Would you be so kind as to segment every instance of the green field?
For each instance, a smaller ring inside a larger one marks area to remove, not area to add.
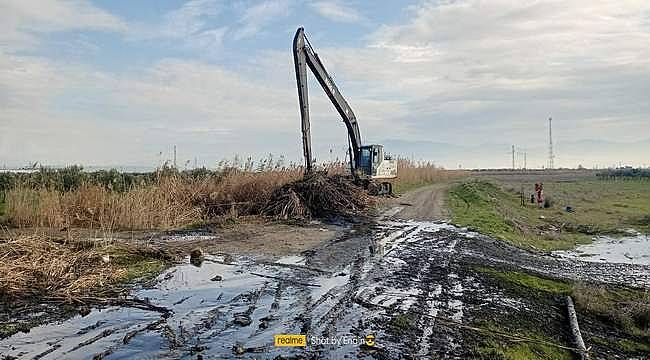
[[[514,178],[510,181],[473,178],[450,188],[449,204],[454,222],[462,226],[466,226],[510,242],[518,246],[544,250],[569,249],[580,243],[588,243],[596,234],[620,234],[626,229],[634,229],[646,233],[650,232],[650,182],[645,180],[611,181],[588,179],[578,179],[574,181],[552,181],[544,183],[544,193],[551,202],[551,207],[540,209],[528,201],[534,188],[530,179]],[[525,201],[522,207],[520,194],[523,188]],[[567,205],[572,208],[574,212],[566,212]]]
[[[558,300],[562,295],[569,295],[573,298],[580,318],[588,315],[603,320],[620,331],[620,337],[614,338],[609,337],[605,338],[594,335],[586,335],[588,342],[633,353],[647,353],[650,349],[649,343],[650,339],[649,321],[650,309],[649,294],[644,290],[619,287],[610,287],[569,282],[546,278],[519,271],[506,271],[485,267],[478,267],[474,269],[497,280],[504,286],[527,295],[532,292],[539,297],[550,297]],[[485,358],[512,359],[572,359],[571,354],[554,347],[536,345],[528,343],[514,344],[500,341],[496,338],[487,337],[478,351],[480,355],[493,355]],[[533,332],[530,337],[543,339],[543,335],[534,333],[534,329],[526,329]],[[496,330],[500,330],[496,324],[488,324],[488,329],[492,327]]]

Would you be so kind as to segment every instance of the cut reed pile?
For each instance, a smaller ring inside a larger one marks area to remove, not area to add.
[[[61,244],[35,235],[33,236],[21,236],[0,244],[0,296],[3,300],[10,299],[27,299],[31,297],[37,297],[44,294],[66,296],[79,293],[85,289],[109,283],[113,279],[123,274],[102,261],[102,255],[92,249],[76,248],[72,246]]]
[[[143,259],[171,260],[168,255],[154,251],[124,245],[119,247],[104,244],[100,245],[92,241],[69,241],[55,240],[39,235],[20,235],[16,238],[0,241],[0,301],[7,303],[23,300],[33,300],[45,297],[52,298],[56,297],[73,299],[98,288],[114,284],[118,281],[127,279],[131,276],[129,266]],[[127,261],[119,261],[120,258]]]
[[[373,199],[361,188],[352,183],[350,179],[340,175],[329,176],[323,172],[314,172],[301,179],[288,183],[274,191],[262,212],[267,215],[285,219],[306,219],[314,217],[326,218],[337,217],[351,217],[360,216],[374,203]]]
[[[219,179],[205,179],[192,185],[194,191],[192,203],[200,208],[204,219],[208,219],[218,216],[226,215],[230,217],[236,217],[242,215],[260,215],[263,209],[276,189],[287,183],[300,179],[302,175],[302,169],[256,172],[250,172],[233,170]]]

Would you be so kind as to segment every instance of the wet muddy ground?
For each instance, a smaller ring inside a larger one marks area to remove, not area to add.
[[[93,358],[120,359],[197,359],[369,358],[386,359],[447,358],[471,358],[482,340],[481,334],[462,326],[483,323],[511,324],[513,333],[522,328],[536,328],[557,343],[570,346],[563,306],[559,299],[528,294],[504,286],[475,268],[483,266],[529,271],[541,275],[574,280],[650,287],[650,265],[635,263],[590,262],[558,254],[532,253],[443,222],[407,221],[389,218],[392,211],[376,223],[348,227],[333,239],[294,256],[249,256],[212,252],[198,267],[186,261],[162,273],[154,284],[134,290],[131,295],[161,308],[157,311],[125,307],[94,308],[89,314],[41,326],[0,341],[0,353],[7,358],[32,359],[82,359]],[[275,334],[307,334],[307,347],[274,347]],[[585,319],[584,332],[616,337],[621,335],[596,319]],[[610,349],[598,348],[597,358],[627,358]],[[364,337],[371,334],[375,336],[376,346],[365,346]]]

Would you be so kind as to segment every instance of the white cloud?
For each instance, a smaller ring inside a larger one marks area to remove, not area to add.
[[[432,133],[448,132],[454,140],[465,138],[467,133],[454,131],[446,119],[454,118],[454,126],[465,125],[489,134],[495,126],[503,125],[507,136],[531,139],[533,132],[521,135],[511,125],[524,122],[529,125],[553,113],[570,121],[600,113],[624,120],[633,112],[635,117],[647,116],[648,107],[642,99],[650,84],[650,28],[647,19],[650,3],[640,1],[612,2],[577,1],[567,2],[498,1],[482,1],[426,2],[415,9],[411,20],[404,24],[384,26],[369,36],[369,46],[364,49],[320,49],[326,62],[345,81],[366,82],[367,88],[363,95],[381,98],[403,99],[409,104],[410,115],[405,123],[413,127],[413,135],[427,134],[426,129],[434,129],[434,123],[442,125]],[[629,136],[629,128],[621,128],[617,134],[604,133],[592,127],[583,131],[583,136]]]
[[[181,40],[186,47],[195,50],[199,50],[203,53],[220,51],[226,36],[230,35],[237,40],[255,36],[274,21],[289,14],[291,6],[291,0],[266,0],[254,5],[245,7],[239,19],[233,23],[230,19],[227,24],[219,19],[223,14],[225,7],[217,0],[192,0],[187,2],[179,8],[166,14],[161,22],[157,24],[131,24],[129,39],[134,40],[155,40],[160,39]],[[240,4],[230,8],[229,10],[239,9]]]
[[[288,16],[291,9],[291,0],[266,0],[256,5],[251,6],[246,9],[240,19],[240,25],[234,32],[235,39],[240,39],[250,37],[255,35],[262,31],[266,26],[280,18]]]
[[[196,61],[162,60],[144,72],[117,75],[98,71],[89,67],[53,63],[36,57],[7,55],[0,53],[0,66],[11,71],[0,71],[0,88],[7,96],[0,97],[3,110],[0,114],[0,151],[4,161],[10,160],[33,159],[52,164],[60,164],[72,161],[94,164],[152,162],[159,150],[175,143],[187,150],[215,160],[235,153],[248,154],[279,153],[277,146],[254,145],[274,141],[268,138],[284,139],[283,154],[298,153],[300,143],[294,140],[295,149],[286,146],[287,137],[299,140],[298,113],[293,89],[278,87],[253,80],[219,66]]]
[[[212,18],[218,15],[222,11],[218,1],[214,0],[192,0],[187,2],[177,9],[166,14],[162,31],[166,36],[173,37],[183,37],[204,31],[206,27],[206,19]]]
[[[390,138],[476,144],[487,142],[512,143],[531,149],[544,148],[547,116],[554,116],[560,160],[575,159],[581,155],[561,153],[568,140],[590,138],[632,141],[647,137],[650,83],[650,3],[639,1],[611,2],[589,1],[463,1],[425,2],[415,7],[405,23],[383,26],[367,36],[367,46],[356,48],[315,47],[359,119],[364,141],[378,141]],[[150,67],[117,74],[100,71],[89,65],[72,65],[14,53],[18,46],[38,41],[38,32],[83,28],[124,32],[124,22],[84,2],[77,1],[84,9],[75,25],[59,10],[61,19],[49,20],[22,9],[23,3],[1,3],[1,18],[10,10],[15,16],[0,24],[2,44],[11,43],[10,52],[0,48],[0,154],[49,162],[80,161],[90,163],[156,161],[158,151],[175,142],[183,149],[220,158],[225,154],[270,152],[300,155],[299,119],[292,60],[288,51],[262,51],[251,56],[235,70],[202,61],[161,59]],[[170,39],[194,48],[212,48],[228,34],[239,39],[259,34],[276,19],[287,15],[291,9],[290,1],[265,1],[244,10],[238,28],[213,25],[223,11],[214,1],[194,1],[167,15],[150,33],[149,39]],[[345,146],[345,130],[330,102],[311,80],[312,127],[315,147]],[[145,31],[129,25],[129,31]]]
[[[309,4],[314,9],[321,15],[326,18],[335,22],[352,23],[365,21],[364,17],[359,12],[353,8],[337,1],[317,1]]]
[[[496,141],[528,147],[543,147],[546,142],[546,119],[552,115],[556,121],[558,144],[577,139],[608,139],[620,141],[633,141],[647,138],[647,124],[650,106],[645,98],[650,89],[650,3],[638,1],[612,2],[576,1],[570,2],[508,1],[426,1],[415,8],[406,23],[383,26],[368,36],[368,46],[360,48],[328,48],[313,44],[329,71],[357,114],[363,131],[375,140],[390,138],[473,144]],[[272,68],[275,57],[269,57],[268,68]],[[596,119],[607,119],[606,124]]]
[[[87,29],[120,32],[126,31],[127,26],[122,20],[84,0],[61,1],[51,0],[5,0],[0,3],[0,49],[11,51],[30,48],[36,45],[39,41],[35,33],[45,33],[53,31],[60,31],[80,29]]]
[[[146,40],[158,40],[163,39],[175,41],[173,45],[177,46],[180,39],[182,45],[191,49],[209,53],[220,51],[224,37],[229,28],[224,25],[218,26],[212,25],[222,13],[223,7],[218,0],[192,0],[185,3],[179,8],[171,11],[166,14],[160,23],[154,24],[146,24],[136,23],[130,24],[129,39],[137,41]]]
[[[179,8],[167,13],[160,23],[152,24],[135,23],[130,25],[129,39],[137,41],[165,39],[170,40],[181,40],[183,45],[194,50],[199,50],[203,53],[220,51],[225,38],[229,36],[236,40],[253,37],[257,35],[276,20],[288,16],[291,10],[292,0],[265,0],[254,5],[247,3],[236,3],[227,7],[217,0],[190,0]],[[239,19],[223,19],[226,8],[230,11],[241,12]],[[179,46],[175,41],[174,46]]]

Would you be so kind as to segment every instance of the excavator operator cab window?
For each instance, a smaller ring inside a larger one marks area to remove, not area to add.
[[[375,170],[381,163],[383,159],[383,147],[380,145],[367,145],[360,148],[360,167],[363,173],[367,175],[372,175],[375,171]]]
[[[369,147],[363,146],[365,147],[361,147],[360,166],[362,169],[364,173],[369,173],[369,172],[372,162],[371,155],[372,157],[371,148]]]

